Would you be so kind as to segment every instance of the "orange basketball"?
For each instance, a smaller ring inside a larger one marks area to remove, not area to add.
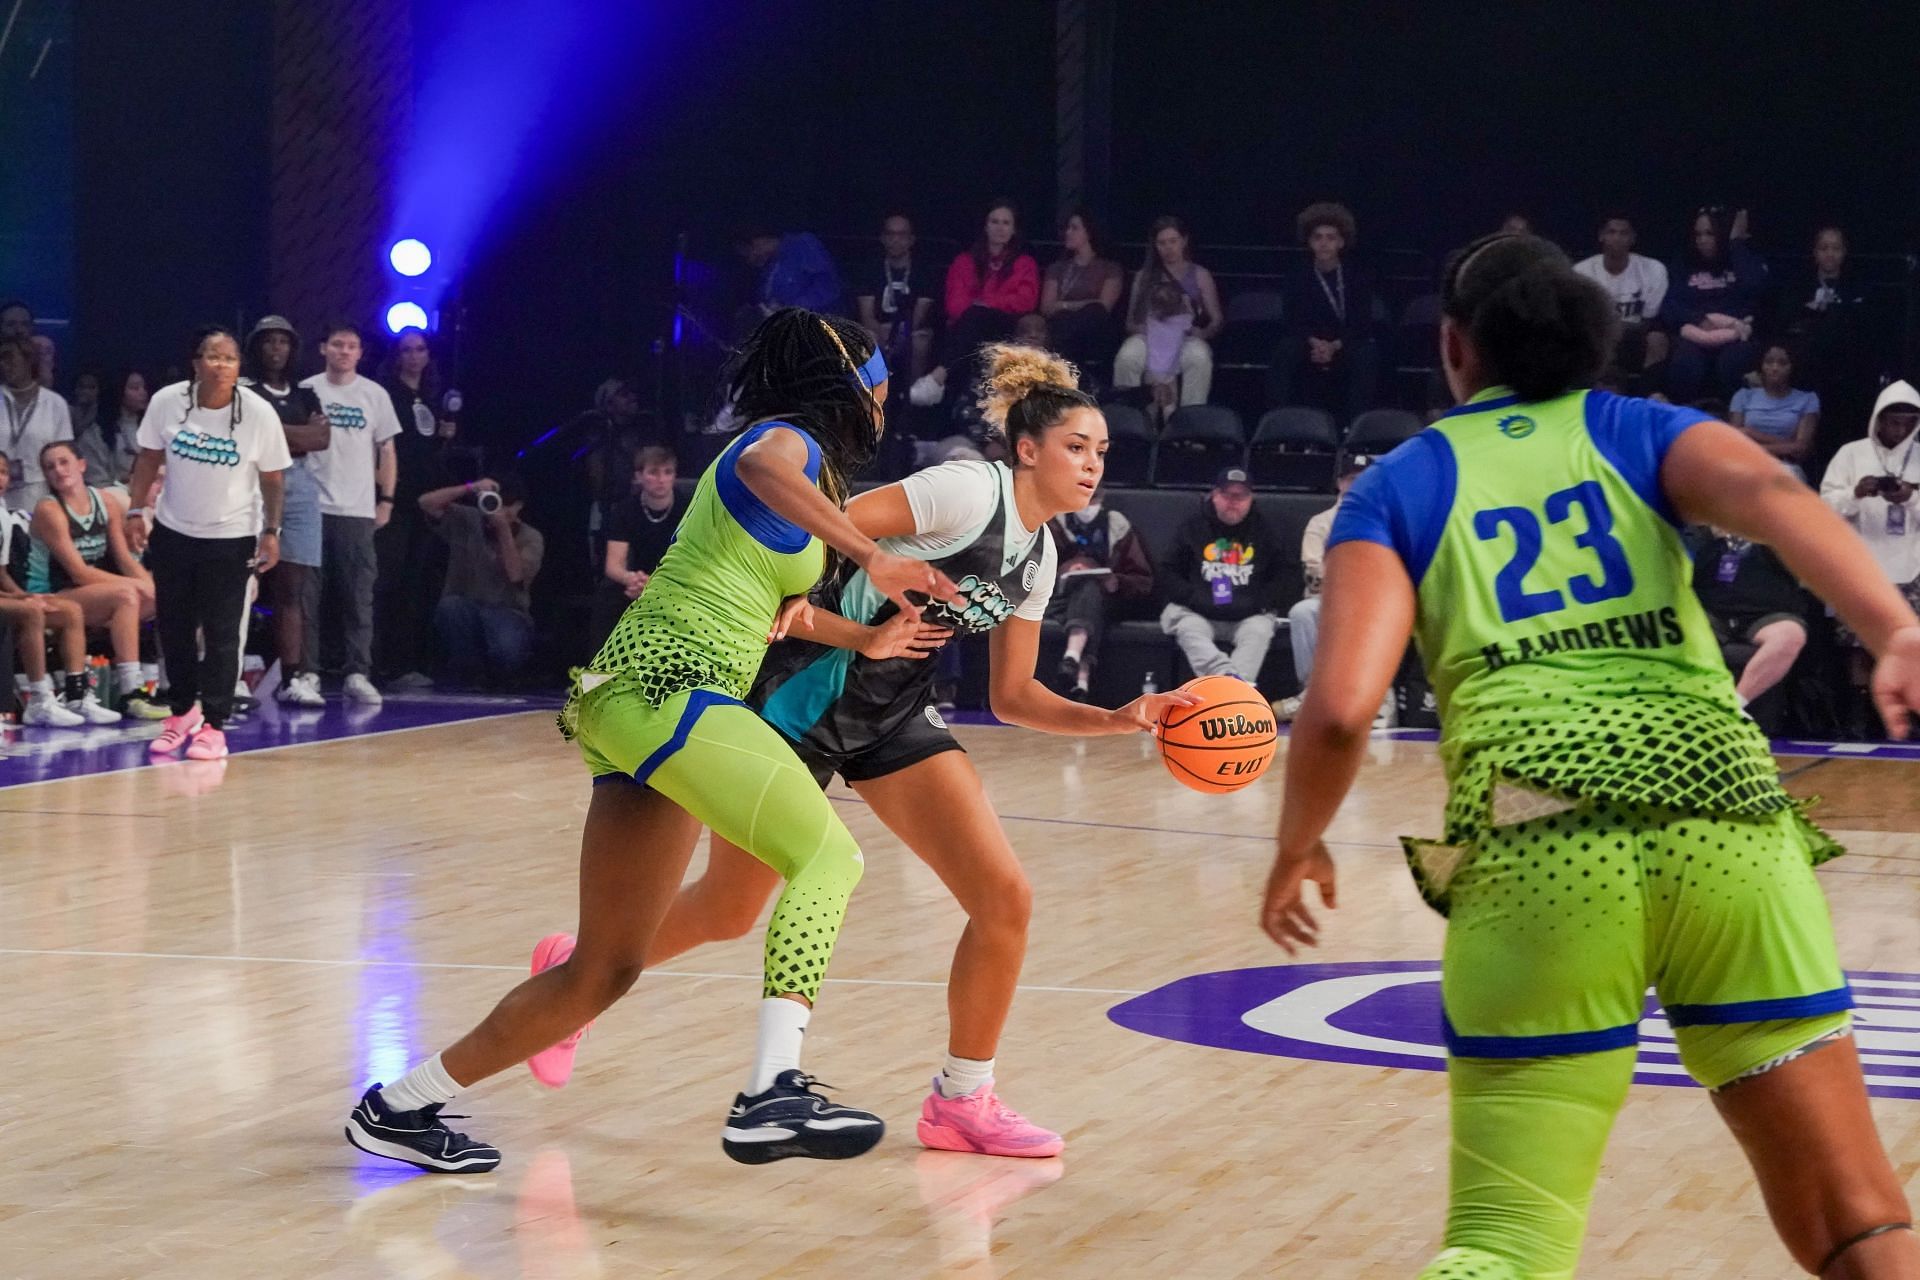
[[[1205,700],[1198,706],[1171,709],[1161,718],[1158,735],[1165,764],[1176,779],[1195,790],[1208,793],[1228,793],[1243,788],[1264,774],[1276,750],[1276,723],[1270,704],[1249,684],[1233,676],[1213,675],[1192,680],[1180,688]]]

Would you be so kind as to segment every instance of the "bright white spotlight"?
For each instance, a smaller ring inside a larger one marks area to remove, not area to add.
[[[389,252],[390,263],[395,271],[403,276],[416,277],[426,272],[432,264],[432,256],[427,246],[419,239],[407,238],[394,242]]]
[[[424,309],[417,303],[410,301],[401,301],[390,306],[386,313],[386,323],[391,333],[397,334],[409,328],[416,328],[424,330],[428,327],[428,318]]]

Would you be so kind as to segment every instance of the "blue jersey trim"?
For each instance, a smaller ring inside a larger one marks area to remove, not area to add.
[[[707,689],[695,689],[689,695],[680,717],[670,738],[646,758],[634,771],[631,780],[644,785],[653,773],[674,754],[684,747],[697,720],[709,708],[719,705],[743,706],[737,699]]]
[[[1716,420],[1710,415],[1687,407],[1669,405],[1597,391],[1587,392],[1583,408],[1586,428],[1597,450],[1626,480],[1643,502],[1676,529],[1684,524],[1669,502],[1660,481],[1660,470],[1669,449],[1685,430],[1697,424]]]
[[[1328,551],[1347,541],[1370,541],[1387,547],[1398,554],[1417,588],[1437,552],[1457,491],[1458,469],[1452,446],[1443,434],[1430,428],[1401,445],[1363,473],[1342,500],[1326,545]]]
[[[1688,1005],[1666,1005],[1665,1010],[1669,1023],[1675,1028],[1815,1017],[1851,1009],[1854,1003],[1850,986],[1844,985],[1831,990],[1800,996],[1718,1004]]]
[[[1598,1030],[1533,1036],[1461,1036],[1443,1014],[1443,1030],[1448,1051],[1455,1057],[1505,1059],[1574,1055],[1602,1052],[1635,1046],[1638,1041],[1638,1022]]]
[[[715,483],[718,496],[729,515],[760,544],[777,553],[792,554],[804,550],[811,537],[804,529],[771,510],[738,476],[736,469],[740,454],[769,431],[780,427],[793,431],[806,442],[808,452],[805,473],[809,481],[817,483],[822,463],[820,446],[807,432],[787,421],[767,421],[748,429],[724,451],[716,466]]]
[[[1480,401],[1472,401],[1456,406],[1442,414],[1441,418],[1446,418],[1495,410],[1508,407],[1519,403],[1518,395],[1507,395]]]

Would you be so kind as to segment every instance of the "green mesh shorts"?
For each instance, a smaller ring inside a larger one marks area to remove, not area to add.
[[[1455,1057],[1501,1059],[1601,1052],[1636,1045],[1647,989],[1654,987],[1672,1025],[1683,1064],[1701,1084],[1716,1088],[1847,1023],[1852,996],[1838,962],[1825,900],[1811,867],[1833,845],[1796,809],[1759,817],[1702,816],[1620,801],[1590,800],[1560,812],[1485,830],[1462,854],[1446,885],[1449,920],[1443,965],[1444,1035]]]
[[[830,802],[788,743],[755,713],[734,698],[706,688],[682,691],[654,707],[642,691],[612,681],[580,695],[570,710],[570,728],[596,785],[645,785],[667,797],[716,833],[773,868],[788,882],[767,926],[764,995],[800,994],[811,1001],[818,995],[852,891],[864,870],[861,852]]]

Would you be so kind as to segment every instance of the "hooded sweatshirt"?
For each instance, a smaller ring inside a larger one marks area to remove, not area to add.
[[[1857,497],[1854,492],[1862,479],[1869,476],[1894,476],[1920,488],[1920,427],[1888,450],[1873,435],[1873,425],[1888,407],[1898,405],[1920,408],[1920,392],[1906,381],[1895,381],[1883,389],[1875,403],[1866,438],[1846,444],[1836,453],[1823,478],[1820,497],[1856,528],[1890,581],[1901,586],[1920,578],[1920,491],[1908,499],[1902,515],[1896,515],[1891,504],[1881,496]]]
[[[1221,523],[1210,500],[1203,498],[1199,507],[1179,527],[1159,573],[1168,600],[1215,621],[1238,621],[1260,612],[1273,612],[1278,605],[1276,576],[1284,553],[1276,536],[1255,509],[1236,525]]]

